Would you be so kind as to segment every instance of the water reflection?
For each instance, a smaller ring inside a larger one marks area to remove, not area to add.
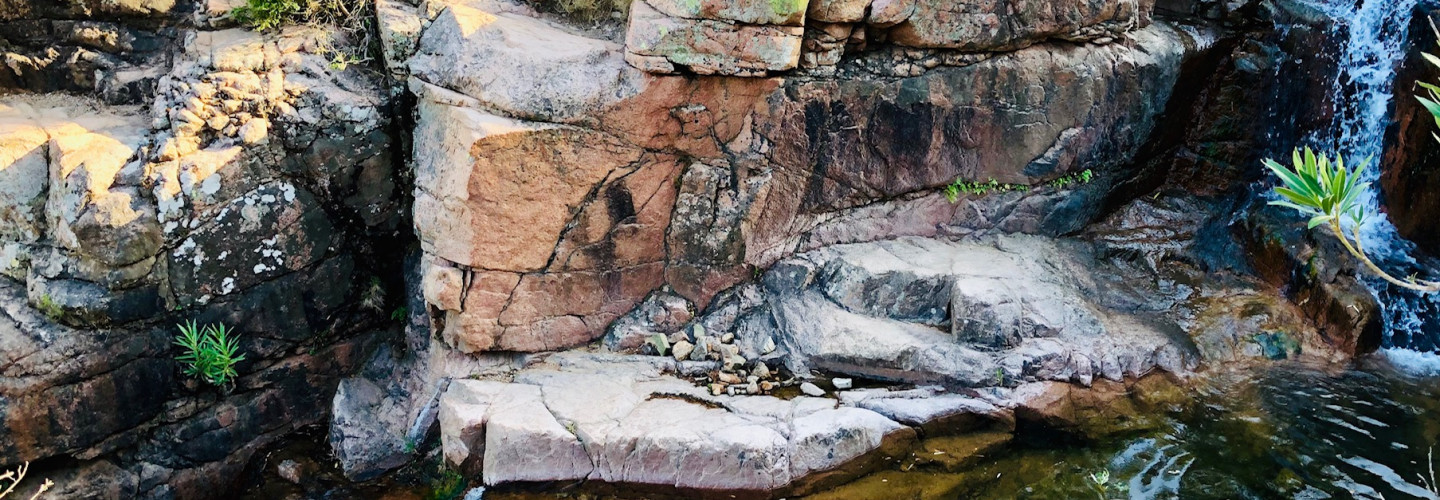
[[[1085,445],[1053,449],[1016,447],[1007,457],[981,467],[988,473],[1021,475],[1010,480],[976,484],[968,491],[954,491],[952,498],[1098,498],[1087,476],[1091,470],[1109,470],[1112,477],[1109,497],[1137,499],[1322,498],[1440,498],[1427,487],[1432,481],[1428,456],[1440,430],[1440,380],[1408,377],[1380,364],[1376,358],[1367,369],[1335,373],[1296,364],[1274,366],[1259,374],[1221,374],[1201,383],[1192,408],[1169,416],[1157,430]]]
[[[1440,378],[1419,378],[1396,369],[1385,353],[1367,358],[1359,369],[1341,371],[1295,363],[1274,364],[1252,371],[1211,372],[1192,382],[1188,404],[1169,406],[1172,413],[1148,416],[1144,426],[1119,426],[1129,433],[1090,440],[1060,439],[1026,428],[1016,436],[994,430],[961,436],[924,440],[909,457],[897,459],[894,466],[833,489],[812,495],[807,500],[1107,499],[1435,499],[1429,456],[1440,435]],[[294,484],[268,474],[248,498],[340,498],[457,499],[467,491],[463,482],[449,485],[432,459],[411,466],[418,471],[363,485],[344,484],[333,464]],[[559,490],[489,490],[482,497],[487,500],[629,500],[668,498],[649,494],[599,493],[589,485],[570,485]],[[266,461],[268,470],[285,461],[321,455],[322,438],[311,446],[277,451]],[[1089,476],[1107,470],[1110,477],[1103,497]],[[933,445],[949,450],[949,457],[927,447]]]

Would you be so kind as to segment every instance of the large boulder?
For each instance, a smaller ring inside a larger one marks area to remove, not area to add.
[[[625,48],[626,60],[638,68],[655,73],[677,73],[681,68],[700,74],[715,74],[745,76],[762,76],[769,73],[794,69],[800,63],[803,27],[742,24],[720,20],[673,17],[653,8],[644,0],[632,4]],[[794,2],[781,1],[770,4],[787,5]]]
[[[17,95],[0,102],[6,159],[10,162],[1,175],[8,181],[0,191],[0,213],[5,223],[0,231],[0,253],[6,257],[0,264],[0,273],[30,283],[30,301],[52,316],[76,325],[97,325],[130,321],[158,312],[160,305],[154,286],[143,280],[151,272],[162,244],[161,228],[156,218],[156,207],[141,191],[143,168],[140,149],[148,144],[146,120],[137,107],[107,106],[90,100]]]
[[[913,0],[914,7],[909,16],[890,31],[890,39],[897,44],[918,47],[954,48],[969,51],[990,51],[1009,50],[1050,38],[1082,40],[1118,35],[1149,23],[1154,0],[1066,0],[1042,3],[1019,1],[1000,1],[974,5],[961,5],[941,0]],[[887,16],[887,23],[895,18]],[[893,10],[899,6],[886,6]]]
[[[1394,124],[1387,131],[1386,149],[1379,160],[1382,174],[1380,181],[1383,190],[1387,216],[1401,234],[1432,255],[1440,255],[1440,237],[1432,228],[1433,217],[1440,213],[1440,195],[1432,188],[1440,178],[1440,158],[1434,133],[1440,133],[1440,124],[1408,90],[1415,89],[1418,94],[1425,95],[1416,82],[1435,83],[1435,69],[1421,54],[1433,53],[1437,43],[1435,35],[1426,21],[1437,13],[1435,8],[1427,8],[1422,4],[1412,18],[1405,56],[1395,77]]]

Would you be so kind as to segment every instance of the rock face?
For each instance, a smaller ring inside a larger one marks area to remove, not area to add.
[[[701,1],[649,0],[632,5],[625,43],[626,60],[638,68],[655,73],[675,73],[689,71],[700,74],[759,76],[802,67],[814,73],[833,73],[842,57],[860,55],[870,41],[882,41],[921,51],[909,57],[927,58],[927,54],[950,54],[951,64],[963,64],[970,59],[953,55],[1010,51],[1049,39],[1073,41],[1106,40],[1149,25],[1154,0],[1068,0],[1051,2],[997,1],[965,6],[942,0],[869,0]]]
[[[225,495],[251,459],[298,428],[329,420],[329,442],[346,476],[371,479],[420,457],[436,427],[448,465],[487,484],[581,481],[636,484],[723,496],[799,495],[855,477],[916,440],[967,451],[939,467],[961,467],[1030,424],[1083,434],[1141,400],[1124,392],[1165,371],[1181,381],[1205,363],[1301,356],[1340,360],[1370,347],[1378,310],[1344,266],[1308,257],[1334,250],[1251,212],[1242,228],[1229,224],[1266,131],[1213,110],[1270,109],[1256,75],[1285,72],[1314,29],[1283,3],[1163,0],[1161,10],[1204,17],[1155,19],[1152,0],[954,1],[934,0],[640,0],[613,23],[577,26],[543,8],[502,0],[376,0],[374,67],[337,65],[333,51],[351,42],[325,28],[292,25],[264,34],[235,27],[234,0],[0,0],[0,425],[0,464],[34,461],[68,498],[202,499]],[[187,320],[231,326],[245,356],[232,387],[214,388],[193,380],[176,360],[173,324]],[[1293,24],[1288,42],[1250,34],[1260,14]]]
[[[1435,45],[1435,36],[1424,21],[1435,11],[1419,6],[1410,27],[1410,47],[1393,84],[1396,90],[1394,118],[1396,123],[1387,134],[1386,149],[1383,159],[1381,181],[1388,218],[1405,238],[1414,242],[1431,255],[1440,255],[1440,236],[1430,229],[1433,216],[1440,213],[1440,198],[1427,186],[1433,186],[1440,174],[1435,167],[1437,158],[1434,152],[1435,138],[1430,134],[1438,129],[1434,118],[1407,91],[1414,88],[1417,94],[1424,95],[1424,91],[1415,82],[1434,82],[1433,66],[1423,59],[1422,53],[1431,52]]]
[[[400,282],[399,272],[379,265],[400,253],[389,247],[408,220],[391,153],[390,119],[380,83],[363,73],[336,71],[312,44],[317,32],[298,28],[273,36],[238,30],[180,29],[194,5],[166,1],[20,2],[0,7],[0,31],[10,63],[0,74],[0,203],[0,375],[0,421],[8,431],[0,443],[0,463],[48,462],[47,477],[70,477],[61,493],[73,498],[207,498],[227,488],[256,452],[301,427],[322,421],[340,376],[353,373],[372,352],[389,312],[386,290]],[[173,343],[176,322],[229,325],[245,356],[232,387],[221,390],[184,376]],[[79,91],[100,99],[48,92]]]
[[[946,202],[939,189],[957,178],[1040,185],[1092,165],[1119,165],[1146,139],[1186,56],[1210,43],[1160,23],[1131,33],[1134,45],[1037,46],[963,67],[898,80],[694,79],[646,74],[623,62],[629,55],[607,42],[583,37],[565,26],[499,8],[452,7],[440,14],[421,37],[408,69],[420,104],[415,144],[417,231],[427,256],[426,295],[444,339],[463,351],[556,349],[588,342],[662,283],[702,308],[718,292],[792,253],[832,244],[1003,227],[1007,230],[1052,234],[1076,230],[1095,212],[1054,189],[998,200]],[[765,18],[738,4],[727,16],[790,26],[790,18]]]
[[[50,2],[42,0],[12,0],[5,3],[0,14],[0,40],[7,41],[2,53],[7,63],[0,70],[0,89],[39,92],[67,91],[99,96],[107,102],[117,104],[143,103],[166,72],[167,49],[180,33],[174,26],[182,21],[188,6],[175,0],[152,0]]]

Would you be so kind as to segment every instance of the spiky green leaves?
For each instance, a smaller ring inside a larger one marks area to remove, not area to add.
[[[1371,183],[1359,181],[1358,172],[1368,164],[1369,158],[1353,171],[1347,168],[1342,157],[1337,156],[1334,162],[1322,153],[1318,155],[1307,147],[1303,151],[1296,149],[1292,156],[1293,168],[1289,168],[1271,159],[1264,159],[1263,164],[1280,178],[1283,185],[1273,190],[1283,198],[1269,204],[1292,208],[1310,217],[1308,227],[1313,228],[1348,216],[1358,225],[1365,219],[1363,208],[1359,204],[1359,196]]]
[[[1418,80],[1416,83],[1427,91],[1428,96],[1415,96],[1422,105],[1432,116],[1439,128],[1440,126],[1440,86]],[[1422,53],[1422,55],[1428,63],[1440,69],[1440,57],[1427,53]],[[1440,39],[1440,29],[1437,29],[1432,19],[1431,21],[1432,29]],[[1432,136],[1438,141],[1440,141],[1440,136],[1432,132]]]
[[[177,326],[181,332],[175,337],[174,343],[182,348],[183,352],[176,359],[185,365],[184,370],[185,375],[196,377],[213,385],[223,387],[229,384],[237,375],[234,365],[244,359],[244,355],[238,353],[238,337],[232,336],[224,324],[207,325],[201,330],[193,320],[185,324]]]

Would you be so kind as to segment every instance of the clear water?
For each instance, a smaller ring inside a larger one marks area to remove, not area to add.
[[[811,500],[1114,499],[1440,499],[1431,489],[1430,450],[1440,437],[1440,379],[1406,376],[1378,357],[1367,361],[1375,367],[1338,372],[1297,363],[1274,364],[1259,372],[1211,373],[1176,411],[1152,416],[1143,429],[1075,443],[1043,438],[1032,446],[1023,435],[967,468],[943,470],[900,456],[895,466],[807,498]],[[483,495],[486,500],[540,500],[563,499],[622,500],[675,498],[648,494],[598,494],[583,487],[574,490],[524,491],[493,490]],[[1111,476],[1105,493],[1098,492],[1089,475],[1104,470]],[[933,453],[922,445],[912,451],[916,457]]]
[[[1103,469],[1111,473],[1111,498],[1170,499],[1356,498],[1360,499],[1439,498],[1426,486],[1431,482],[1428,455],[1440,432],[1440,379],[1401,377],[1387,369],[1329,372],[1300,365],[1279,365],[1263,373],[1220,376],[1203,385],[1195,407],[1169,417],[1157,429],[1128,438],[1068,449],[1018,450],[995,465],[1040,460],[1054,464],[1049,472],[997,483],[953,498],[1097,498],[1087,473]],[[1018,471],[1038,469],[1033,467],[1011,467]]]

